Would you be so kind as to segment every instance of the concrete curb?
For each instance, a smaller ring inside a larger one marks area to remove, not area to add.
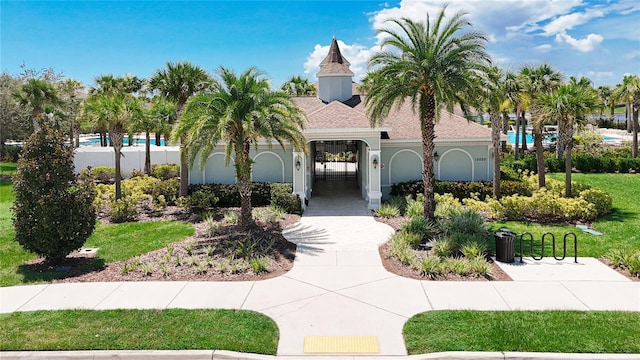
[[[325,355],[281,356],[265,355],[219,350],[89,350],[82,351],[32,351],[0,352],[0,358],[4,360],[28,360],[33,359],[38,360],[42,359],[53,360],[101,360],[105,359],[138,360],[269,360],[295,360],[299,359],[312,360],[359,360],[370,359],[399,360],[432,360],[436,359],[451,360],[562,360],[640,360],[640,354],[595,354],[573,353],[546,353],[524,352],[445,352],[406,356],[344,355],[337,355],[331,356]]]

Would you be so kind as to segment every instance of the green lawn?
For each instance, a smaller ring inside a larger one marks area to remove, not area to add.
[[[409,354],[417,354],[450,351],[504,351],[537,352],[590,353],[640,353],[640,313],[636,312],[526,311],[431,311],[413,316],[405,325],[403,332],[407,349]]]
[[[250,311],[222,310],[173,310],[117,310],[101,311],[79,310],[20,312],[0,316],[0,348],[4,351],[67,350],[160,350],[213,349],[275,355],[277,348],[279,332],[274,321],[264,315]]]
[[[593,228],[605,235],[597,236],[584,233],[574,226],[564,225],[556,225],[550,226],[519,222],[497,222],[490,225],[492,231],[504,227],[509,228],[517,233],[530,232],[534,235],[534,240],[539,241],[545,232],[552,232],[556,238],[562,239],[566,232],[575,232],[578,238],[578,255],[588,257],[600,257],[605,255],[612,249],[640,249],[640,175],[636,174],[572,174],[573,181],[589,184],[608,192],[613,197],[613,212],[606,216],[592,223]],[[549,174],[554,179],[564,181],[564,173]],[[544,245],[548,249],[545,254],[551,254],[550,245]],[[573,254],[572,248],[568,252],[569,256]],[[516,243],[516,253],[520,249]]]
[[[0,162],[0,174],[15,174],[17,166],[16,163],[10,162]]]
[[[195,230],[191,224],[175,221],[160,221],[156,222],[114,224],[105,225],[98,224],[93,234],[85,243],[85,247],[96,247],[100,248],[93,263],[87,265],[88,269],[96,269],[101,267],[106,263],[123,260],[155,250],[174,242],[180,241],[193,234]],[[32,283],[45,282],[65,275],[57,271],[35,272],[23,264],[37,257],[36,255],[25,251],[18,243],[13,240],[15,234],[12,225],[10,209],[14,199],[10,183],[6,181],[0,184],[0,286],[10,286],[25,283]]]

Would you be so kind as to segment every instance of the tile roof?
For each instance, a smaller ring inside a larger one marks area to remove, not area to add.
[[[315,130],[336,129],[371,128],[366,113],[366,109],[364,104],[365,96],[355,95],[349,100],[344,102],[334,101],[328,104],[315,97],[295,97],[294,101],[306,112],[308,121],[305,131],[310,132]],[[468,121],[463,117],[443,110],[439,121],[435,127],[436,138],[443,140],[486,140],[491,138],[491,130],[487,127]],[[410,103],[406,102],[399,110],[393,109],[381,126],[389,129],[388,134],[390,140],[419,140],[421,136],[419,119],[412,109]]]

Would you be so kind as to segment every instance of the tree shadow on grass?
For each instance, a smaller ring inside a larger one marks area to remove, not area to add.
[[[28,283],[45,281],[46,282],[54,280],[73,278],[93,272],[105,269],[105,263],[104,259],[97,257],[67,257],[61,262],[54,264],[43,259],[36,260],[36,262],[19,265],[17,269],[17,273],[23,275],[23,283]]]
[[[596,220],[601,221],[624,222],[628,222],[630,218],[638,217],[638,213],[633,212],[626,210],[618,208],[613,208],[611,213],[610,213]]]

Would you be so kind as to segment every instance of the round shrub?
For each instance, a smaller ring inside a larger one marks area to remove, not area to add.
[[[589,203],[593,204],[597,212],[597,216],[601,216],[610,212],[612,208],[612,200],[611,196],[607,193],[599,189],[588,189],[580,192],[580,197]]]
[[[165,164],[161,165],[152,165],[152,176],[161,180],[176,179],[179,177],[180,171],[180,164]]]
[[[138,212],[136,207],[137,203],[136,199],[126,196],[119,199],[115,200],[110,204],[108,213],[110,218],[112,222],[117,223],[121,223],[131,221],[136,219]]]
[[[597,211],[594,205],[588,202],[582,198],[559,198],[557,200],[562,210],[563,215],[565,220],[594,220],[597,216]]]
[[[17,172],[13,178],[15,201],[13,207],[13,225],[15,229],[15,240],[25,249],[44,257],[48,260],[54,262],[60,261],[73,251],[81,247],[94,230],[96,219],[96,213],[93,203],[95,195],[92,181],[79,182],[74,170],[73,161],[73,148],[66,145],[62,133],[43,126],[40,131],[33,134],[24,145],[23,152],[17,164]]]
[[[115,168],[106,166],[96,166],[98,167],[90,168],[89,170],[97,183],[106,184],[113,184],[115,181]]]

